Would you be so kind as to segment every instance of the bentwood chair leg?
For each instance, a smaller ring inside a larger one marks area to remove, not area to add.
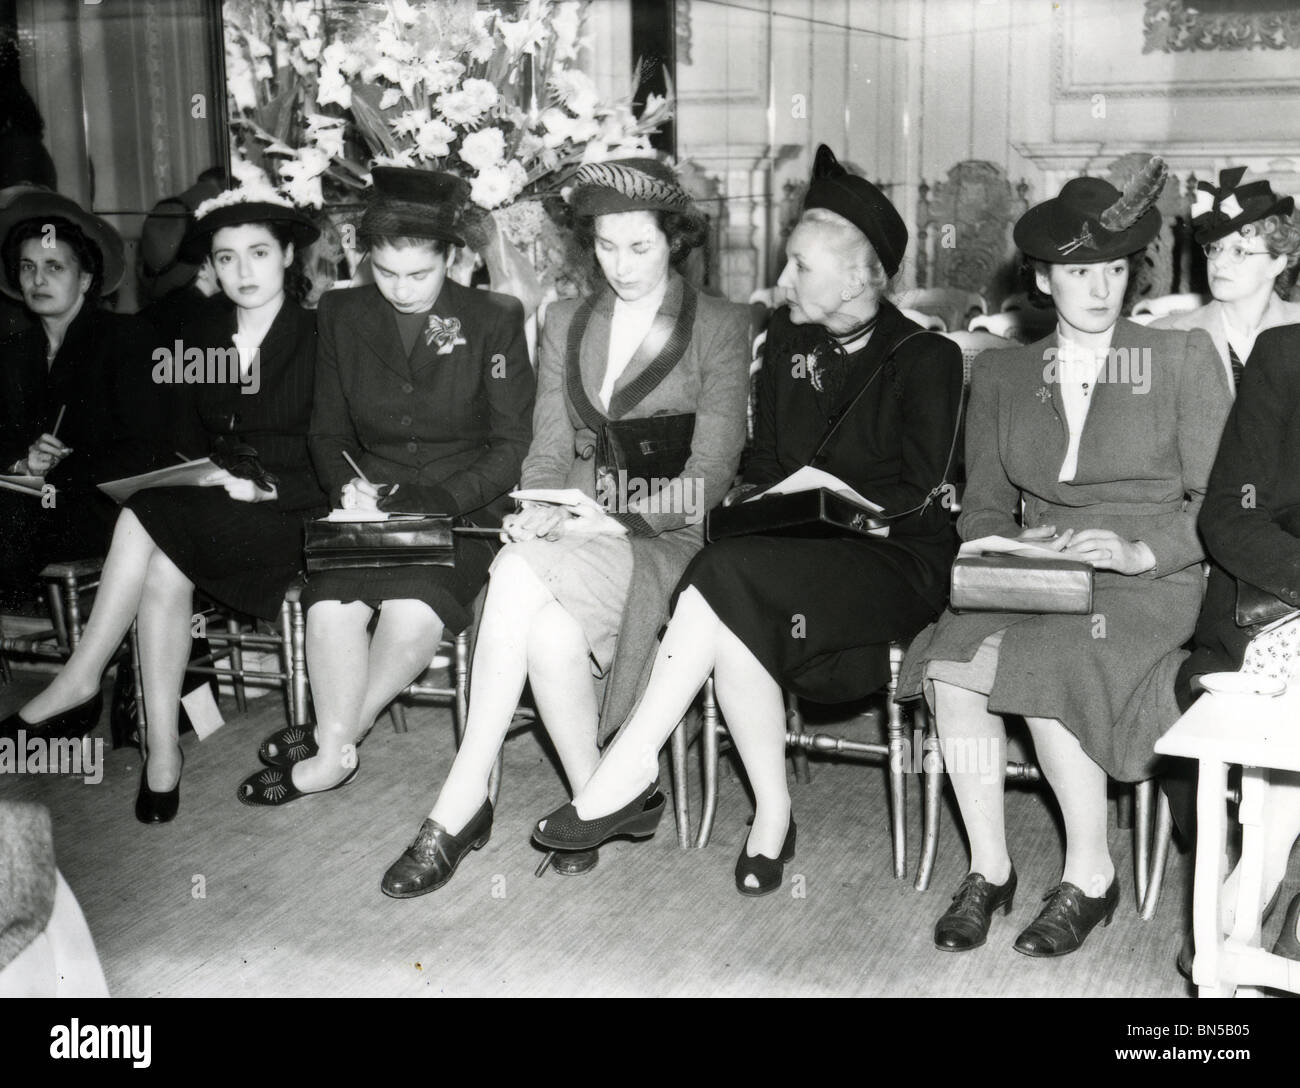
[[[1134,783],[1132,792],[1134,812],[1133,828],[1134,836],[1134,879],[1137,907],[1140,911],[1145,900],[1148,884],[1154,803],[1153,793],[1157,792],[1153,779]]]
[[[893,848],[894,874],[897,879],[905,876],[906,856],[906,743],[901,706],[893,701],[893,686],[891,682],[888,706],[888,738],[891,822]]]
[[[47,581],[45,585],[48,608],[55,632],[56,640],[60,650],[65,654],[69,654],[71,650],[71,643],[65,618],[64,601],[59,583],[55,581]]]
[[[1157,910],[1171,843],[1173,830],[1173,818],[1168,802],[1163,793],[1156,789],[1156,815],[1154,836],[1146,894],[1141,905],[1141,917],[1143,921],[1153,920]]]
[[[69,571],[63,578],[62,587],[69,651],[75,651],[79,643],[82,630],[80,601],[79,597],[80,591],[76,574]]]
[[[704,684],[702,699],[703,728],[702,741],[703,769],[703,791],[701,819],[695,845],[699,849],[708,845],[718,803],[719,723],[719,718],[712,676]]]
[[[147,710],[143,684],[142,666],[137,623],[133,622],[129,630],[130,648],[130,660],[135,690],[136,713],[141,750],[147,754]]]
[[[389,713],[393,728],[395,733],[403,734],[409,731],[406,720],[404,707],[399,702],[395,701],[389,705]]]
[[[292,606],[287,600],[282,605],[279,616],[280,630],[280,645],[279,650],[282,673],[284,677],[284,694],[288,721],[297,726],[302,720],[296,696],[296,679],[293,669],[293,651],[292,647],[293,633]]]
[[[461,743],[467,723],[470,657],[470,637],[467,630],[456,636],[454,658],[454,679],[455,695],[453,707],[453,720],[458,748]]]
[[[804,724],[797,696],[792,693],[786,693],[786,704],[787,732],[798,734],[804,734]],[[806,784],[810,782],[810,775],[809,764],[806,751],[800,746],[796,746],[791,753],[791,759],[794,770],[796,782]]]
[[[241,638],[242,633],[240,621],[232,615],[227,618],[227,631],[231,637],[230,649],[231,681],[238,711],[243,714],[247,708],[247,699],[243,674],[244,668]]]
[[[690,822],[688,788],[686,769],[687,743],[687,725],[684,719],[674,730],[670,739],[672,778],[672,790],[679,848],[686,849],[690,847]]]
[[[923,710],[917,709],[918,717],[925,716],[925,739],[923,745],[922,769],[923,775],[923,838],[915,885],[917,891],[926,891],[929,885],[937,856],[944,775],[942,753],[933,724]]]
[[[290,606],[291,626],[292,684],[295,707],[294,724],[305,726],[309,723],[308,705],[309,683],[305,649],[306,637],[304,611],[296,595]]]

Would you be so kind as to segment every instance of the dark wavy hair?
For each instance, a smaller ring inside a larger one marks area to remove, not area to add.
[[[1036,280],[1036,273],[1041,272],[1046,276],[1050,276],[1050,270],[1053,264],[1081,263],[1068,261],[1054,262],[1025,256],[1021,268],[1021,275],[1031,299],[1050,302],[1051,298],[1050,294],[1039,289]],[[1136,296],[1140,268],[1145,257],[1145,249],[1128,255],[1124,258],[1128,265],[1128,276],[1121,314],[1127,315],[1135,303],[1140,301]],[[1086,263],[1110,263],[1108,262],[1082,262]]]
[[[103,285],[103,257],[98,246],[72,221],[58,216],[43,216],[21,221],[10,230],[3,244],[3,264],[10,283],[17,286],[22,245],[28,240],[46,238],[47,228],[53,227],[55,240],[67,243],[81,271],[92,275],[92,281],[85,295],[86,304],[94,306],[99,303]]]
[[[674,265],[680,265],[693,250],[705,244],[708,232],[708,220],[702,213],[692,208],[687,211],[669,211],[655,209],[651,213],[655,218],[658,227],[667,239],[670,253],[670,262]],[[572,227],[579,245],[583,251],[590,253],[595,261],[595,216],[573,216]]]
[[[301,307],[309,295],[311,287],[310,283],[302,268],[302,247],[295,246],[293,262],[285,269],[284,282],[285,294]],[[264,228],[272,234],[283,251],[294,242],[291,225],[282,222],[262,221],[238,225],[259,226]],[[217,232],[213,232],[209,239],[208,250],[210,256]]]

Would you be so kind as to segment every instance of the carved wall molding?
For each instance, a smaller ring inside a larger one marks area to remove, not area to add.
[[[1146,0],[1143,22],[1144,36],[1143,52],[1176,53],[1198,51],[1270,49],[1275,50],[1300,48],[1300,10],[1282,0],[1274,0],[1269,9],[1253,12],[1231,11],[1218,13],[1203,10],[1204,3],[1187,4],[1184,0]]]

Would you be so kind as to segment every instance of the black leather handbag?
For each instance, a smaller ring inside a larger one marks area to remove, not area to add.
[[[666,413],[647,417],[606,421],[597,433],[596,462],[598,479],[608,476],[617,481],[621,472],[624,480],[656,480],[670,480],[680,475],[690,455],[696,420],[695,413]]]
[[[1294,605],[1238,577],[1235,613],[1235,623],[1242,628],[1269,624],[1299,611]]]
[[[308,574],[331,570],[379,568],[397,566],[455,566],[454,517],[447,515],[426,515],[418,517],[391,518],[385,521],[333,522],[326,519],[310,520],[305,523],[305,560]]]

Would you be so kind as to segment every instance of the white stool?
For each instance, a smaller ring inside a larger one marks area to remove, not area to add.
[[[1157,753],[1199,759],[1197,814],[1198,824],[1194,890],[1193,927],[1196,952],[1192,973],[1200,997],[1233,996],[1241,986],[1244,996],[1257,996],[1256,987],[1265,986],[1300,993],[1300,962],[1269,953],[1260,948],[1263,820],[1271,769],[1300,772],[1300,687],[1299,683],[1277,698],[1253,694],[1206,694],[1154,745]],[[1227,820],[1225,797],[1229,764],[1243,766],[1239,817],[1243,832],[1238,901],[1233,932],[1225,939],[1220,928],[1220,903],[1225,876]]]

